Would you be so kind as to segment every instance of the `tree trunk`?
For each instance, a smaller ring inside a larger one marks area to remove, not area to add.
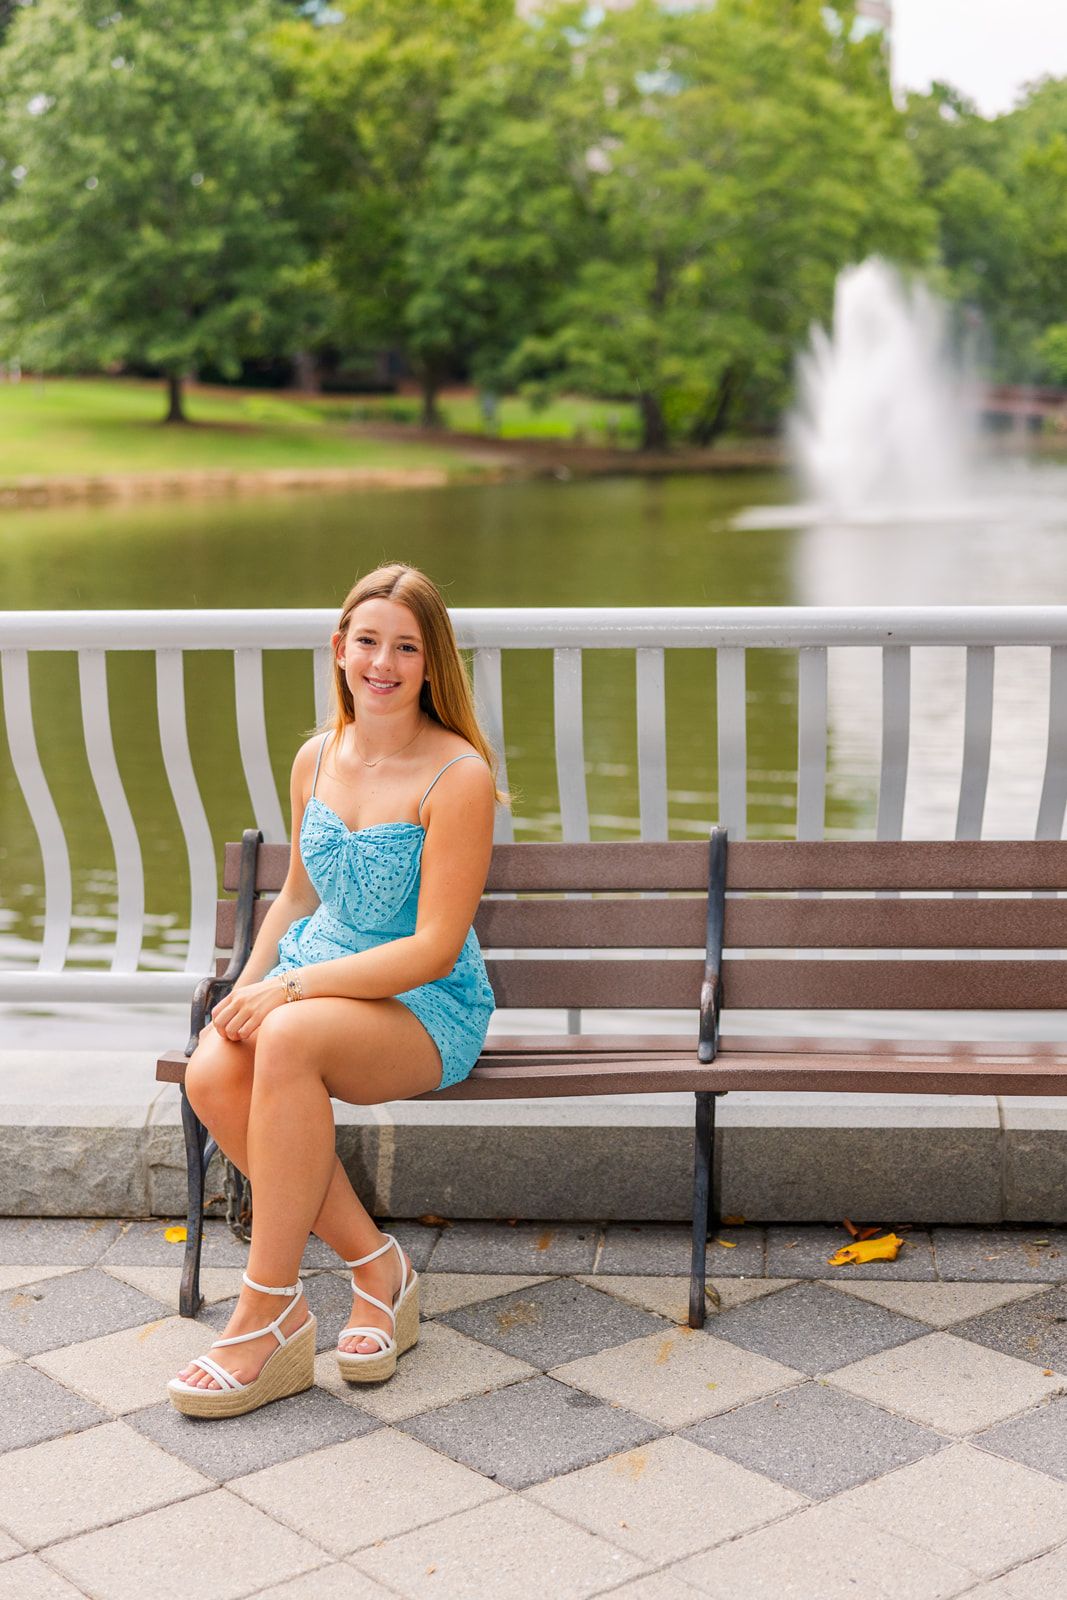
[[[434,373],[425,373],[421,380],[422,396],[421,427],[428,429],[443,429],[445,425],[443,416],[437,405],[437,395],[440,385],[440,378]]]
[[[709,404],[694,420],[690,434],[691,443],[699,447],[708,448],[725,427],[731,402],[740,376],[736,367],[731,366],[726,369],[715,395]]]
[[[640,407],[642,422],[642,449],[648,451],[666,451],[668,444],[666,424],[658,397],[648,392],[642,392],[640,399]]]
[[[318,363],[314,355],[306,350],[298,350],[293,357],[293,374],[292,387],[300,393],[320,393],[321,385]]]
[[[183,378],[179,375],[167,375],[168,399],[168,411],[164,421],[169,424],[173,423],[186,424],[188,420],[183,408],[183,395],[182,390]]]

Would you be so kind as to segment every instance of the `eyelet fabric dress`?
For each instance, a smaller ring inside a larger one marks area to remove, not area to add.
[[[300,832],[300,856],[321,904],[311,916],[294,922],[279,941],[279,961],[267,977],[322,961],[336,959],[415,934],[425,829],[420,823],[390,822],[351,831],[332,808],[314,794],[327,735],[320,746],[311,796],[306,806]],[[495,1002],[475,934],[471,928],[450,974],[395,996],[419,1019],[439,1050],[443,1068],[440,1089],[464,1080],[479,1057]],[[436,775],[420,802],[418,814],[438,779],[458,760],[481,758],[472,754],[455,757]]]

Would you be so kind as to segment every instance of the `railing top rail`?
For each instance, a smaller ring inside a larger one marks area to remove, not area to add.
[[[677,648],[920,645],[1067,645],[1067,606],[885,607],[454,607],[451,614],[461,646],[488,648],[624,648],[669,646]],[[267,649],[304,649],[322,645],[337,622],[333,608],[284,609],[0,611],[0,648],[56,650],[90,648],[121,650],[262,648]]]

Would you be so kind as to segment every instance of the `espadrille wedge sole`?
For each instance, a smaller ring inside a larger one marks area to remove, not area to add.
[[[377,1352],[362,1354],[337,1350],[337,1360],[340,1373],[347,1382],[362,1383],[381,1382],[392,1376],[395,1371],[398,1357],[417,1343],[419,1334],[418,1275],[412,1270],[409,1277],[406,1259],[395,1237],[386,1235],[388,1243],[366,1257],[345,1264],[351,1268],[362,1266],[395,1246],[402,1263],[402,1281],[397,1299],[391,1307],[359,1288],[353,1277],[352,1285],[354,1293],[390,1316],[393,1323],[392,1337],[382,1329],[367,1327],[351,1327],[344,1329],[338,1339],[355,1336],[372,1339],[380,1345]]]
[[[302,1392],[313,1385],[314,1373],[316,1319],[313,1315],[288,1339],[281,1331],[281,1324],[297,1304],[301,1296],[300,1284],[282,1289],[265,1288],[244,1276],[245,1283],[263,1293],[292,1295],[291,1302],[274,1322],[250,1333],[216,1341],[212,1349],[247,1342],[273,1332],[279,1346],[268,1358],[256,1379],[244,1385],[208,1354],[191,1362],[220,1383],[218,1389],[207,1389],[188,1384],[177,1378],[168,1383],[168,1393],[172,1404],[183,1414],[199,1417],[232,1417],[252,1411],[272,1401]]]

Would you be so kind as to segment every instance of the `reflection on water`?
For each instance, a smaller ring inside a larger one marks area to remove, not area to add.
[[[1053,463],[1030,467],[1018,462],[986,470],[977,483],[979,517],[942,507],[935,523],[918,516],[877,525],[822,524],[797,531],[794,592],[797,604],[852,605],[1067,605],[1067,468]],[[1034,834],[1046,751],[1050,663],[1046,649],[999,648],[997,652],[989,787],[983,830],[986,837],[1025,838]],[[913,649],[911,747],[903,832],[912,838],[949,838],[954,832],[963,746],[965,650]],[[880,722],[871,712],[880,703],[881,655],[872,649],[829,652],[829,710],[837,785],[842,795],[861,796],[875,784],[880,752]]]
[[[337,606],[355,575],[387,559],[405,559],[430,571],[454,605],[790,604],[794,534],[773,530],[737,537],[729,520],[753,498],[772,501],[788,492],[782,479],[764,476],[545,482],[406,492],[7,513],[0,520],[0,567],[4,608]],[[165,780],[156,724],[154,667],[150,655],[123,652],[109,658],[109,686],[117,756],[145,856],[149,960],[174,965],[185,937],[174,910],[187,902],[188,884],[180,832]],[[67,831],[74,872],[79,956],[102,955],[115,908],[111,849],[82,744],[75,657],[58,653],[32,658],[31,680],[42,761]],[[595,651],[586,658],[585,714],[590,812],[598,836],[634,833],[638,814],[633,653]],[[508,767],[521,837],[558,837],[559,808],[553,758],[551,658],[544,651],[505,652],[504,682]],[[186,662],[187,708],[193,759],[216,842],[239,836],[252,811],[238,768],[231,661],[221,655],[191,651]],[[674,831],[697,837],[715,813],[714,660],[700,651],[674,653],[668,664],[669,777]],[[755,714],[750,735],[754,831],[786,832],[795,790],[789,751],[795,744],[795,666],[774,653],[760,653],[749,668]],[[0,937],[8,957],[26,959],[40,931],[42,873],[36,838],[0,742]],[[265,697],[276,781],[285,799],[293,750],[314,721],[309,662],[305,656],[266,653]]]
[[[1012,514],[927,524],[914,520],[870,526],[735,526],[744,509],[796,498],[789,480],[771,474],[511,484],[427,491],[5,513],[0,518],[0,604],[9,609],[337,605],[355,574],[385,559],[405,559],[431,572],[453,605],[722,605],[1035,603],[1067,600],[1067,472],[1052,467],[1009,482]],[[180,833],[164,777],[156,723],[154,667],[148,654],[122,653],[108,661],[117,758],[143,845],[149,918],[146,963],[176,964],[184,947],[179,915],[189,892]],[[42,761],[67,831],[75,877],[76,933],[82,959],[103,957],[113,922],[114,876],[110,845],[84,756],[74,653],[33,658],[31,680]],[[590,813],[596,837],[633,835],[638,817],[633,653],[591,650],[586,657],[585,708]],[[962,742],[963,651],[915,653],[912,759],[905,830],[912,836],[951,835]],[[1047,653],[1001,651],[987,833],[1032,835],[1044,751]],[[879,743],[879,666],[872,651],[831,651],[829,828],[853,833],[873,827]],[[696,838],[716,815],[715,674],[711,652],[675,650],[667,657],[668,766],[672,833]],[[795,821],[796,660],[783,652],[755,651],[749,657],[750,832],[758,837],[790,835]],[[558,837],[549,653],[516,650],[504,656],[505,726],[520,837]],[[193,651],[185,668],[192,754],[215,840],[237,837],[252,815],[239,771],[230,658]],[[0,739],[0,958],[27,960],[40,931],[42,873],[36,839]],[[266,653],[265,692],[276,780],[284,798],[292,752],[313,719],[310,665],[303,656]]]

